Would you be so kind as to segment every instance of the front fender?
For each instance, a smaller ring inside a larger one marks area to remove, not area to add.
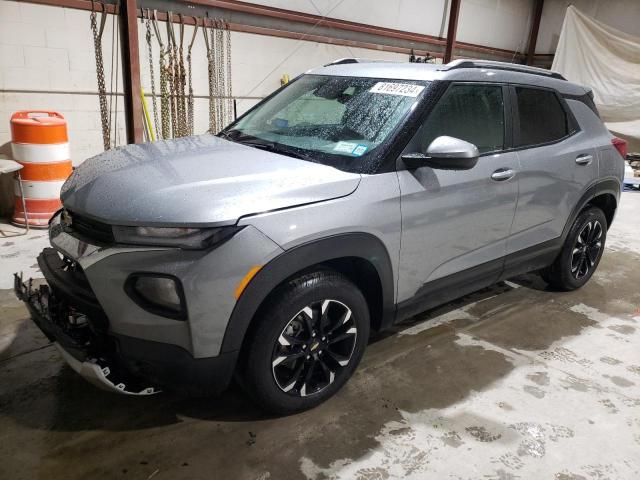
[[[273,259],[259,271],[244,290],[233,311],[224,336],[221,353],[240,350],[245,335],[254,316],[265,299],[277,286],[296,273],[316,264],[346,257],[354,257],[366,260],[372,264],[378,274],[382,290],[382,311],[381,328],[392,325],[395,310],[394,301],[394,285],[391,261],[387,250],[381,241],[372,234],[358,232],[340,234],[312,241],[290,249]]]

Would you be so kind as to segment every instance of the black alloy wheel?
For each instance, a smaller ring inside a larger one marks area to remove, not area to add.
[[[271,293],[267,301],[257,314],[241,350],[236,378],[240,384],[260,408],[275,414],[285,415],[309,409],[322,403],[341,389],[353,374],[362,358],[368,342],[370,327],[369,306],[362,292],[351,280],[341,273],[326,267],[303,273],[282,283]]]
[[[602,240],[603,228],[600,222],[594,219],[585,224],[577,237],[572,251],[571,266],[571,273],[576,280],[580,280],[588,274],[595,264],[598,258],[602,245]]]
[[[571,226],[560,251],[554,262],[549,267],[542,269],[540,273],[544,280],[553,287],[567,291],[574,290],[583,286],[591,277],[597,268],[604,251],[608,224],[606,216],[600,208],[593,206],[587,206],[577,217]]]
[[[288,394],[303,397],[319,393],[333,383],[338,372],[347,367],[351,359],[357,341],[357,329],[350,309],[342,302],[331,298],[311,303],[298,312],[287,324],[279,336],[272,355],[272,368],[273,376],[279,388]]]

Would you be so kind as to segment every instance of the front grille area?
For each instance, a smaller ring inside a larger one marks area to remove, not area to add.
[[[106,315],[92,289],[84,272],[79,264],[65,257],[61,258],[57,251],[52,248],[45,248],[38,257],[38,264],[47,282],[60,304],[66,308],[71,307],[74,312],[86,315],[94,332],[105,333],[108,327],[108,321]]]
[[[70,230],[85,238],[103,243],[114,243],[114,238],[112,228],[110,225],[90,219],[84,216],[69,211],[72,220]]]

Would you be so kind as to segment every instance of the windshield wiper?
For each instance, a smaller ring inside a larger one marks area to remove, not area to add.
[[[230,140],[232,140],[231,135],[226,131],[220,131],[217,136]]]
[[[256,138],[247,139],[240,136],[239,137],[231,138],[230,139],[238,143],[268,151],[285,155],[300,159],[308,159],[308,157],[304,155],[275,143],[268,141]]]
[[[234,142],[268,151],[285,155],[304,160],[309,160],[309,157],[285,147],[272,141],[265,140],[260,138],[245,134],[244,134],[237,130],[232,130],[230,131],[223,131],[218,134],[221,137]]]

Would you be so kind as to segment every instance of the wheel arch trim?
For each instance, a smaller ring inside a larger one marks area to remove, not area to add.
[[[615,198],[617,207],[619,200],[621,185],[618,179],[610,178],[595,181],[586,189],[574,207],[565,225],[561,238],[563,244],[571,227],[582,210],[595,198],[602,195],[609,194]]]
[[[372,234],[361,232],[354,232],[335,235],[315,240],[290,249],[279,255],[264,266],[251,280],[238,300],[229,319],[222,343],[221,353],[236,351],[241,348],[245,335],[256,313],[264,301],[273,290],[284,281],[296,273],[314,265],[347,257],[356,257],[367,261],[372,264],[378,274],[382,291],[382,311],[381,328],[392,325],[395,313],[395,285],[393,271],[389,253],[381,240]]]

